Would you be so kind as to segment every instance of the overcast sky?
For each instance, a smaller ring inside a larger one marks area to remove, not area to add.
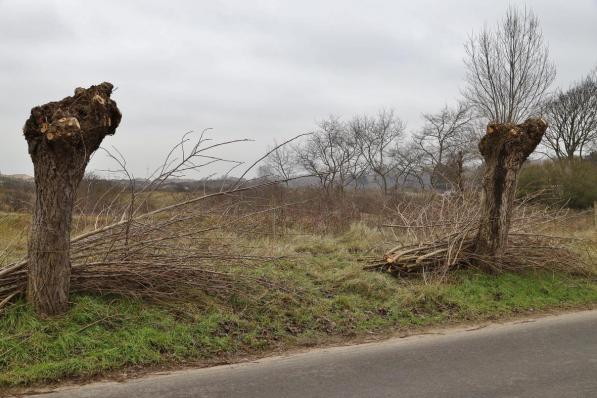
[[[281,140],[313,129],[316,122],[331,114],[346,117],[363,113],[374,113],[380,108],[394,108],[412,131],[421,125],[421,113],[434,111],[457,100],[462,86],[464,43],[470,33],[500,20],[509,4],[524,2],[464,0],[450,1],[353,1],[343,0],[259,1],[95,0],[0,0],[0,173],[33,173],[21,129],[33,106],[70,95],[75,87],[110,81],[118,87],[114,95],[124,116],[116,135],[105,140],[104,146],[116,146],[126,157],[137,178],[145,175],[186,131],[212,127],[214,139],[253,138],[255,142],[234,145],[223,152],[228,157],[246,161],[257,158],[274,139]],[[539,16],[558,74],[555,86],[567,86],[597,65],[597,0],[538,0],[525,2]],[[104,169],[113,165],[103,153],[96,154],[88,169]]]

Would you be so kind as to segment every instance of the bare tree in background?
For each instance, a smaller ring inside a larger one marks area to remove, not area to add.
[[[555,78],[556,72],[554,64],[550,61],[548,48],[544,42],[538,19],[532,11],[511,6],[495,31],[484,29],[481,33],[471,36],[465,47],[467,55],[465,60],[467,85],[463,93],[466,99],[480,115],[496,123],[518,123],[535,114],[539,108],[549,87]]]
[[[344,123],[337,118],[332,117],[320,123],[318,130],[313,133],[305,143],[295,148],[297,163],[309,174],[317,176],[322,187],[329,193],[334,188],[341,191],[353,181],[354,169],[354,163],[358,161],[359,153],[355,148],[355,143],[351,140]]]
[[[597,72],[594,72],[566,91],[559,91],[545,104],[544,113],[550,125],[546,133],[544,145],[560,160],[565,159],[571,160],[576,155],[582,157],[584,153],[593,149],[597,141]]]
[[[460,103],[454,108],[444,107],[440,112],[433,114],[423,114],[425,123],[421,131],[413,136],[414,143],[420,150],[422,156],[421,160],[426,163],[430,176],[430,182],[433,188],[447,188],[446,183],[463,189],[463,171],[465,158],[474,150],[473,126],[472,122],[474,118],[470,109],[466,104]]]
[[[369,168],[366,160],[358,143],[358,139],[348,126],[349,125],[345,125],[345,130],[343,144],[349,151],[352,151],[352,156],[346,167],[349,179],[349,183],[354,185],[354,189],[355,191],[366,186],[368,182],[368,176]]]
[[[401,180],[403,185],[407,185],[410,182],[416,182],[421,189],[425,188],[425,182],[424,177],[425,173],[424,154],[419,146],[412,142],[407,145],[403,146],[398,145],[391,151],[391,155],[393,163],[393,172],[396,182],[396,188]]]
[[[377,117],[359,116],[355,117],[349,122],[349,127],[354,137],[362,156],[368,167],[369,171],[373,172],[380,181],[383,192],[387,194],[388,190],[388,179],[393,171],[394,165],[392,160],[391,151],[396,147],[398,142],[403,135],[406,125],[400,118],[396,116],[393,110],[381,110]]]
[[[265,164],[260,169],[260,174],[265,174],[276,177],[278,179],[285,180],[287,185],[289,180],[295,175],[296,171],[295,155],[288,145],[280,145],[274,140],[274,148],[268,148],[269,154],[265,160]]]

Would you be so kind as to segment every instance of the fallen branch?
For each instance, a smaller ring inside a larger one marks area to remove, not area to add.
[[[70,243],[71,277],[71,291],[106,294],[107,293],[146,298],[159,301],[186,300],[205,296],[220,297],[241,296],[249,300],[263,296],[261,290],[282,289],[286,288],[242,270],[258,261],[269,261],[274,258],[253,255],[235,247],[235,239],[240,239],[239,230],[255,231],[250,221],[276,208],[257,210],[243,209],[244,193],[304,177],[295,177],[291,179],[259,182],[243,186],[237,180],[232,188],[199,195],[134,216],[135,190],[132,175],[125,170],[125,174],[131,181],[130,200],[125,201],[124,208],[102,210],[103,214],[111,214],[104,226],[97,226],[93,229],[72,238]],[[0,308],[26,291],[28,261],[24,259],[0,268]],[[150,183],[151,189],[158,189],[167,177],[196,168],[193,157],[207,157],[197,143],[190,152],[184,150],[185,139],[175,147],[182,151],[182,157],[172,169],[165,166],[171,162],[172,151],[167,157],[156,182]],[[219,144],[210,144],[207,149],[217,147]],[[119,200],[115,197],[112,201],[115,207]],[[124,169],[125,161],[119,163]],[[199,142],[204,140],[202,132]],[[145,195],[154,191],[143,191]]]

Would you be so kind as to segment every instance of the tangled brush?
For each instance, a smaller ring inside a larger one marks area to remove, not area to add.
[[[231,209],[238,205],[238,201],[231,197],[235,192],[227,191],[201,197],[203,201],[219,196],[228,196],[221,205],[197,206],[192,203],[183,204],[167,211],[163,209],[131,219],[124,220],[91,230],[71,239],[71,292],[109,293],[160,300],[182,300],[203,295],[222,297],[237,295],[245,297],[258,296],[257,291],[264,288],[282,288],[265,279],[252,276],[241,271],[257,261],[268,261],[268,257],[247,255],[235,250],[233,242],[229,241],[234,234],[229,230],[239,223],[250,224],[254,212],[231,217]],[[5,305],[14,297],[25,293],[27,284],[27,260],[22,260],[0,268],[0,304]]]
[[[395,223],[383,225],[391,230],[400,244],[386,252],[382,259],[371,261],[364,269],[383,271],[399,276],[418,274],[432,275],[443,281],[451,270],[474,267],[494,272],[511,271],[518,271],[526,269],[547,269],[575,273],[588,273],[592,263],[591,252],[595,247],[595,242],[557,235],[553,233],[559,226],[570,222],[573,218],[579,216],[563,208],[550,208],[534,204],[537,195],[518,201],[514,209],[506,251],[500,257],[488,258],[475,253],[476,237],[480,224],[480,205],[477,193],[467,193],[457,196],[432,195],[424,200],[415,200],[398,205],[394,213]]]
[[[256,210],[246,205],[246,192],[278,184],[282,181],[252,181],[243,178],[263,157],[246,169],[239,178],[223,179],[219,188],[213,186],[209,192],[187,194],[186,199],[148,211],[148,203],[170,179],[183,177],[187,173],[217,163],[232,163],[231,170],[241,163],[223,159],[209,154],[209,150],[243,140],[211,143],[203,131],[196,142],[191,143],[188,133],[169,153],[161,166],[139,188],[136,179],[128,172],[123,155],[108,153],[120,167],[115,172],[125,176],[128,183],[108,192],[109,200],[100,197],[96,202],[107,204],[102,206],[86,206],[91,209],[74,220],[81,224],[76,229],[84,232],[71,239],[70,254],[71,268],[70,291],[140,297],[161,301],[184,300],[208,296],[223,298],[237,296],[250,300],[260,297],[265,290],[286,288],[245,271],[255,262],[271,261],[272,257],[248,255],[235,241],[245,231],[255,231],[260,215],[276,208]],[[25,294],[27,289],[27,258],[0,267],[0,309],[14,298]]]

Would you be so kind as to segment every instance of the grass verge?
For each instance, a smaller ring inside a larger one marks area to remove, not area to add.
[[[287,349],[361,340],[373,336],[384,336],[455,323],[483,321],[510,317],[517,314],[565,309],[594,307],[597,303],[597,281],[559,273],[534,272],[493,276],[471,271],[456,272],[448,283],[427,284],[420,280],[398,280],[386,274],[366,272],[355,258],[370,251],[384,237],[361,225],[354,225],[349,231],[337,237],[295,236],[275,241],[254,241],[257,252],[267,249],[271,255],[294,253],[294,258],[264,263],[247,271],[291,287],[288,291],[272,291],[249,302],[246,297],[232,296],[226,300],[207,297],[200,302],[166,307],[123,297],[73,295],[71,310],[65,316],[44,321],[38,319],[27,304],[20,302],[8,308],[0,317],[0,388],[5,389],[57,382],[70,378],[86,379],[116,371],[134,372],[145,367],[174,367],[196,364],[231,362],[247,356],[257,356]]]
[[[280,349],[309,346],[374,334],[381,334],[453,322],[494,319],[522,312],[588,306],[597,303],[597,284],[568,276],[536,273],[522,275],[506,274],[495,277],[469,272],[459,273],[450,284],[426,285],[418,283],[400,284],[384,275],[368,274],[363,280],[347,271],[336,283],[328,279],[323,286],[306,290],[319,293],[311,296],[300,305],[292,305],[292,300],[283,293],[273,294],[268,301],[253,306],[240,302],[232,303],[227,307],[215,305],[204,308],[193,307],[168,309],[129,299],[80,295],[73,297],[72,309],[66,316],[48,321],[39,321],[27,305],[21,303],[9,309],[0,320],[0,387],[9,387],[58,382],[68,377],[87,378],[106,372],[138,366],[178,366],[205,360],[230,361],[237,357]]]

